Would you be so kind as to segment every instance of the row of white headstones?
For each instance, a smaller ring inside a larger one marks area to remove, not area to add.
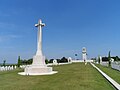
[[[0,71],[6,71],[13,70],[17,68],[17,66],[0,66]]]

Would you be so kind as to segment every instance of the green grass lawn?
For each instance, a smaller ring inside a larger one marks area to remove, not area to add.
[[[104,66],[97,64],[99,65],[95,65],[98,67],[104,72],[112,78],[117,82],[120,84],[120,71],[118,71],[109,67]]]
[[[78,63],[74,64],[65,65],[57,66],[53,66],[54,70],[58,71],[58,73],[53,75],[45,76],[23,76],[16,74],[21,71],[23,70],[18,69],[13,71],[1,72],[0,73],[0,90],[114,90],[114,89],[100,73],[89,64],[86,65],[86,66],[82,63]]]

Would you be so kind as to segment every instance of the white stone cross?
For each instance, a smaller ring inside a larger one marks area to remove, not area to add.
[[[46,63],[45,62],[45,56],[43,56],[42,51],[42,27],[46,25],[43,23],[42,22],[40,19],[38,22],[39,23],[34,25],[37,27],[38,27],[38,36],[37,47],[37,51],[35,56],[33,56],[33,61],[32,65],[26,66],[25,71],[25,72],[18,73],[21,75],[48,75],[52,74],[57,73],[56,71],[52,71],[52,67],[47,67]]]
[[[42,55],[42,27],[46,25],[43,23],[42,22],[41,18],[38,22],[39,23],[34,25],[37,27],[38,27],[38,37],[37,46],[37,50],[36,55]]]

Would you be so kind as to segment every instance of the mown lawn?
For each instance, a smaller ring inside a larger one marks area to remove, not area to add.
[[[64,65],[58,66],[54,66],[54,70],[58,71],[58,73],[53,75],[47,76],[23,76],[16,74],[21,71],[23,70],[18,69],[13,71],[1,72],[0,73],[0,90],[114,90],[114,89],[103,77],[100,73],[89,64],[86,65],[86,66],[82,63],[75,63],[77,64]]]
[[[112,78],[117,82],[120,84],[120,71],[118,71],[114,69],[113,69],[110,67],[103,66],[98,64],[99,65],[95,65],[98,67],[104,72]]]

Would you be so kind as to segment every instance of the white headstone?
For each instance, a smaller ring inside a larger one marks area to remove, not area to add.
[[[8,67],[6,65],[5,67],[5,71],[7,71]]]
[[[14,68],[12,64],[11,69],[12,71]]]
[[[72,63],[72,58],[70,56],[68,59],[68,63]]]
[[[58,64],[56,59],[53,60],[53,65],[57,65]]]
[[[2,67],[2,71],[5,71],[5,67],[3,65]]]
[[[111,62],[114,62],[114,60],[115,59],[111,58]]]
[[[18,68],[16,67],[18,66],[14,66],[14,69]]]
[[[3,65],[1,68],[1,71],[3,71]]]
[[[11,70],[10,67],[11,66],[8,66],[8,70]]]

